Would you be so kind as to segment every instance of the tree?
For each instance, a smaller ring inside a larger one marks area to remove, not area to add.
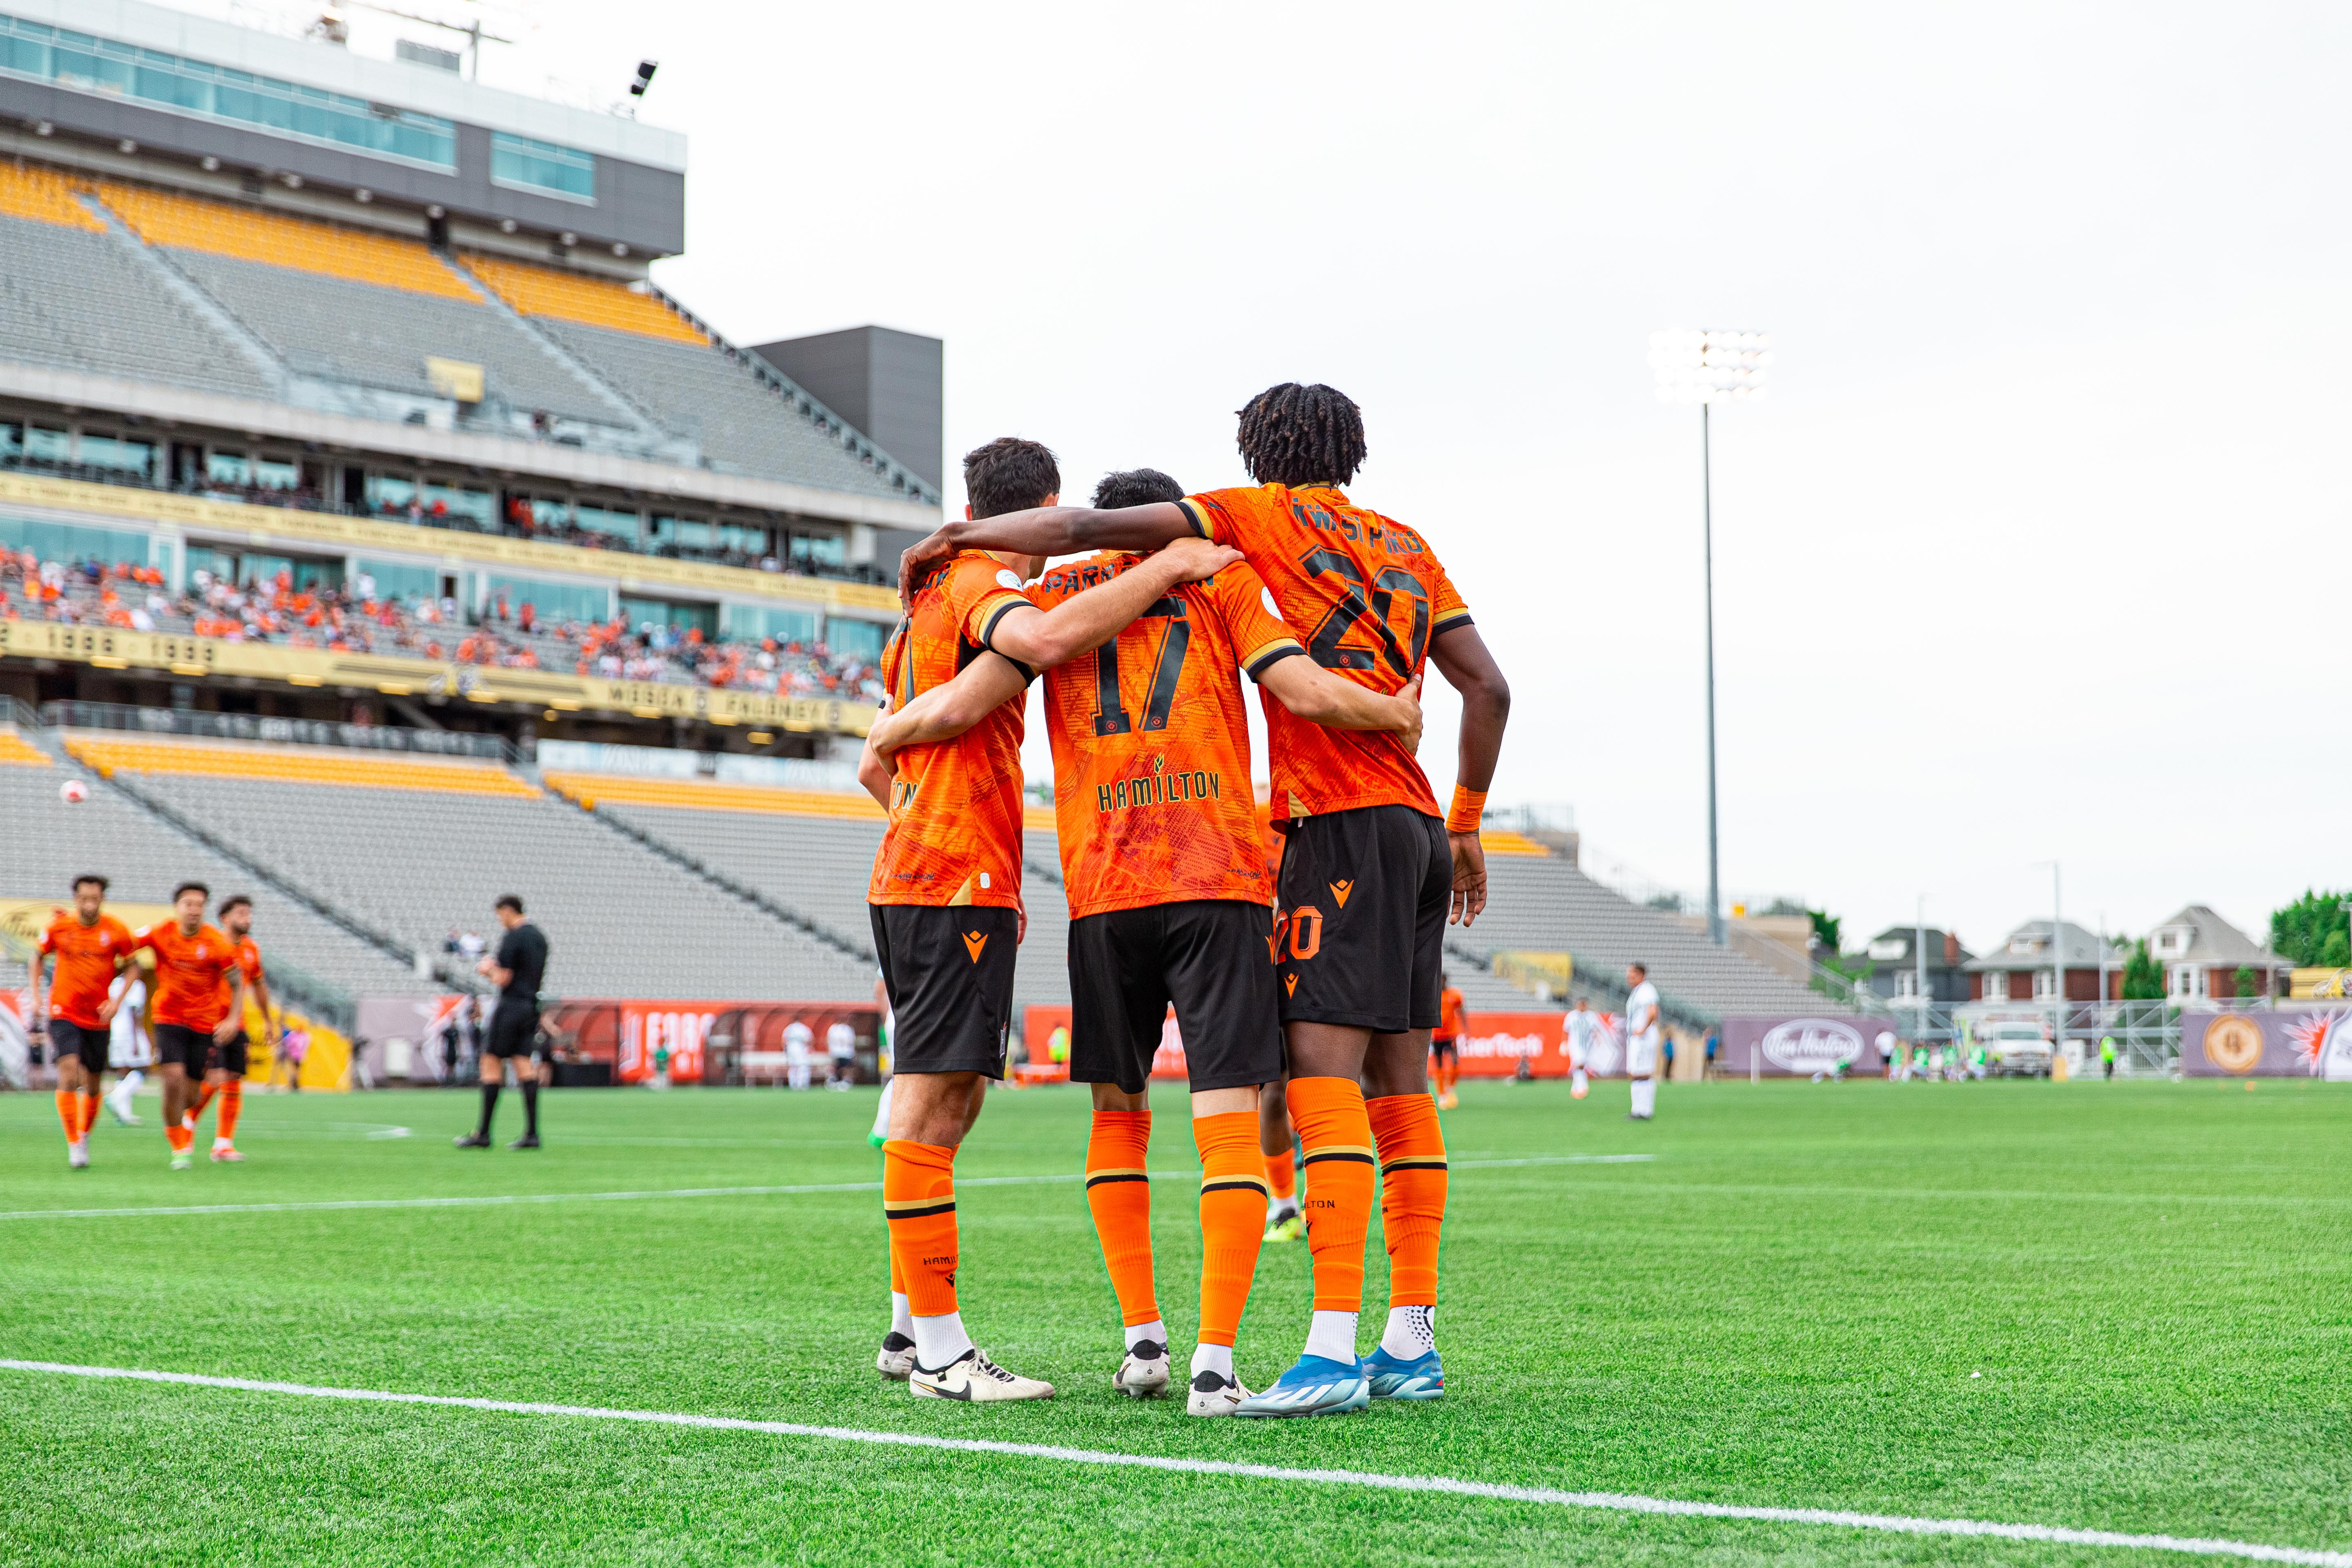
[[[2308,889],[2299,900],[2273,912],[2270,927],[2270,947],[2301,967],[2352,967],[2352,937],[2347,937],[2345,902],[2352,900],[2352,892],[2315,892]]]
[[[2142,938],[2136,942],[2133,952],[2124,966],[2122,997],[2126,1001],[2162,1000],[2167,994],[2163,968],[2150,954],[2146,939]]]
[[[2268,988],[2256,970],[2251,966],[2242,964],[2236,969],[2233,978],[2233,994],[2239,998],[2248,998],[2265,994]]]
[[[1841,919],[1820,910],[1808,910],[1804,911],[1811,923],[1815,939],[1833,955],[1841,951]]]

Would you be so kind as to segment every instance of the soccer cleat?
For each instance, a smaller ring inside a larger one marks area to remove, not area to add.
[[[174,1171],[184,1171],[192,1169],[193,1163],[192,1152],[184,1151],[173,1153],[170,1163],[170,1168]]]
[[[1156,1342],[1142,1339],[1128,1349],[1112,1380],[1112,1387],[1134,1399],[1160,1397],[1165,1394],[1171,1380],[1167,1347]]]
[[[894,1330],[885,1336],[876,1358],[877,1369],[885,1378],[898,1381],[907,1381],[916,1367],[914,1340]]]
[[[479,1133],[471,1133],[453,1138],[453,1145],[459,1149],[487,1149],[492,1146],[488,1137]]]
[[[1305,1232],[1303,1215],[1294,1211],[1268,1225],[1263,1239],[1268,1242],[1293,1242],[1301,1238]]]
[[[142,1125],[142,1120],[125,1108],[129,1102],[127,1097],[110,1096],[107,1100],[107,1107],[120,1126],[133,1127]]]
[[[1204,1371],[1193,1377],[1187,1403],[1187,1414],[1194,1416],[1212,1417],[1233,1415],[1239,1403],[1253,1396],[1237,1380],[1224,1378],[1213,1371]]]
[[[1370,1395],[1361,1360],[1344,1362],[1305,1353],[1271,1388],[1236,1402],[1233,1413],[1235,1416],[1256,1417],[1306,1416],[1361,1411],[1369,1406]]]
[[[507,1146],[511,1150],[536,1150],[541,1147],[541,1142],[536,1132],[529,1132],[512,1142]]]
[[[242,1163],[246,1158],[231,1145],[215,1144],[210,1152],[210,1159],[215,1163]]]
[[[68,1142],[68,1168],[87,1168],[90,1163],[87,1140],[81,1140]]]
[[[1439,1098],[1437,1103],[1440,1109],[1448,1110],[1457,1109],[1459,1104],[1458,1095],[1449,1089]]]
[[[1410,1360],[1391,1356],[1383,1347],[1378,1347],[1364,1362],[1371,1396],[1408,1400],[1433,1400],[1443,1396],[1444,1380],[1438,1354],[1433,1349]]]
[[[915,1396],[982,1403],[1050,1398],[1055,1391],[1050,1384],[1014,1373],[995,1364],[982,1352],[974,1348],[936,1373],[915,1363],[908,1378],[910,1391]]]

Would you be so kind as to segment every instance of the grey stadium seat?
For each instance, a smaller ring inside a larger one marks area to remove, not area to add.
[[[169,291],[114,236],[0,216],[0,358],[109,375],[179,384],[255,398],[272,395],[258,370]]]

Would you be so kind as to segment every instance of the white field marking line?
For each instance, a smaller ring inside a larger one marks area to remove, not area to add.
[[[523,1194],[478,1194],[393,1198],[147,1206],[94,1209],[0,1211],[0,1221],[316,1211],[471,1207],[582,1202],[655,1201],[664,1199],[813,1194],[880,1191],[879,1182],[743,1186]],[[1455,1169],[1652,1161],[1657,1156],[1646,1154],[1562,1155],[1454,1163]],[[961,1178],[957,1184],[966,1187],[1046,1184],[1081,1181],[1082,1173]],[[1199,1171],[1150,1172],[1153,1180],[1198,1183]]]
[[[2341,1568],[2352,1568],[2352,1553],[2222,1540],[1979,1521],[1876,1514],[1834,1510],[1732,1505],[1604,1492],[1581,1492],[1431,1476],[1410,1476],[1337,1469],[1312,1469],[975,1439],[698,1415],[334,1387],[179,1373],[0,1359],[0,1370],[387,1404],[454,1407],[487,1412],[586,1418],[910,1447],[1211,1476],[1442,1494],[1606,1511],[1834,1527],[1922,1536],[1976,1537],[2170,1552]]]

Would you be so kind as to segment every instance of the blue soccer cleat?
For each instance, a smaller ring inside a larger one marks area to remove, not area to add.
[[[1439,1356],[1433,1349],[1412,1359],[1392,1357],[1382,1348],[1378,1348],[1362,1362],[1371,1396],[1406,1400],[1433,1400],[1443,1396],[1444,1380]]]
[[[1308,1354],[1303,1357],[1272,1386],[1234,1405],[1232,1415],[1245,1417],[1289,1417],[1346,1413],[1368,1408],[1371,1393],[1360,1361],[1341,1361]]]

